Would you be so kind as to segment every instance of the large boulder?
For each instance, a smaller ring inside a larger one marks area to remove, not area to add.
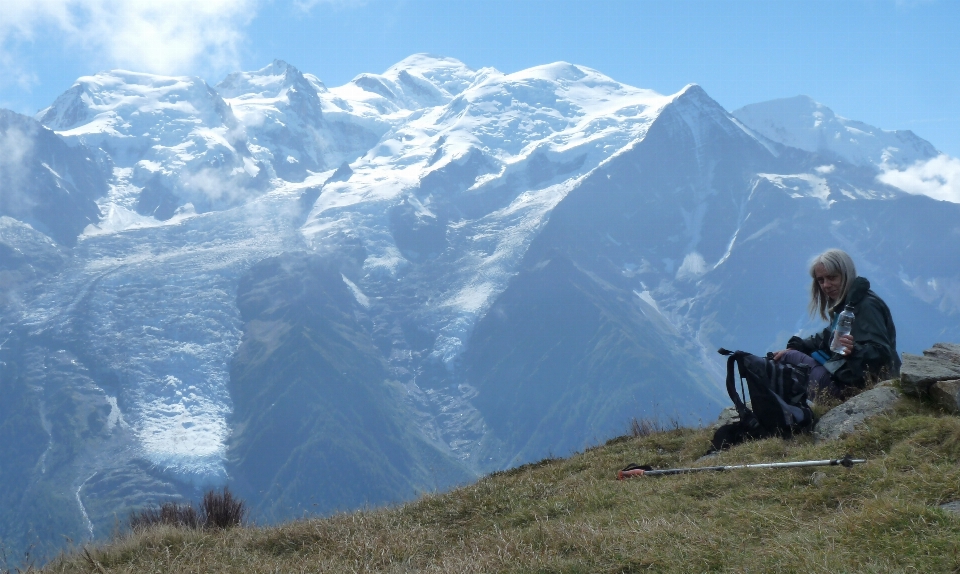
[[[939,381],[960,380],[960,345],[947,343],[937,343],[931,349],[925,350],[922,356],[903,353],[903,363],[901,369],[901,387],[904,393],[915,396],[919,396],[928,394],[932,386]]]
[[[829,411],[817,422],[814,428],[814,437],[816,441],[834,440],[853,432],[858,428],[863,426],[866,419],[890,411],[901,396],[900,391],[890,385],[881,384],[850,399]]]

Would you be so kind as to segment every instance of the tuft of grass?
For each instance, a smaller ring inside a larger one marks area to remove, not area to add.
[[[0,574],[25,574],[37,572],[36,561],[32,555],[33,547],[31,546],[24,551],[22,559],[19,562],[19,566],[11,566],[11,561],[6,548],[4,544],[0,540]]]
[[[204,527],[224,529],[241,526],[247,511],[244,501],[233,496],[233,495],[225,485],[220,492],[213,490],[209,491],[205,494],[201,503],[201,512]]]
[[[131,511],[128,520],[129,527],[133,530],[140,530],[161,524],[191,528],[200,528],[202,524],[199,514],[192,505],[173,502],[167,502],[158,507],[148,508]]]
[[[205,493],[201,502],[199,511],[190,503],[167,502],[158,507],[143,509],[132,511],[128,519],[128,525],[132,531],[137,532],[160,525],[189,529],[214,528],[224,529],[236,527],[241,525],[247,512],[245,503],[230,492],[229,488],[225,486],[221,491],[211,490]]]
[[[786,440],[774,438],[740,444],[701,464],[696,461],[709,448],[710,430],[677,428],[624,437],[564,459],[551,459],[482,478],[474,484],[448,492],[425,494],[415,501],[391,508],[359,511],[265,527],[197,530],[165,524],[127,533],[88,552],[64,555],[46,566],[43,572],[100,572],[142,574],[148,572],[515,572],[616,573],[649,570],[664,572],[946,572],[960,570],[960,517],[941,510],[939,504],[960,498],[960,419],[906,397],[892,413],[868,420],[866,428],[833,443],[815,443],[809,435]],[[870,462],[848,469],[840,467],[731,471],[615,481],[616,471],[629,461],[664,467],[836,458],[849,452]]]
[[[678,417],[671,417],[665,424],[658,419],[648,418],[637,419],[635,417],[631,419],[629,427],[629,435],[635,438],[641,438],[656,433],[661,433],[668,430],[677,430],[683,427]]]

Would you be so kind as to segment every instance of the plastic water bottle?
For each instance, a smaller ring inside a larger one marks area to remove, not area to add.
[[[847,335],[851,333],[855,316],[851,305],[847,305],[840,314],[837,321],[837,325],[831,341],[830,350],[835,353],[846,354],[846,349],[839,341],[840,337]]]

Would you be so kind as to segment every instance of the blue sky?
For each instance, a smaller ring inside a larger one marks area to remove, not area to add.
[[[960,2],[939,0],[755,1],[497,0],[4,0],[0,23],[0,106],[31,114],[48,105],[80,76],[115,67],[177,75],[200,75],[213,85],[230,71],[258,69],[277,57],[318,76],[329,86],[343,84],[361,72],[380,72],[409,54],[423,52],[454,57],[475,68],[489,66],[507,72],[560,60],[592,67],[624,83],[672,94],[688,83],[698,83],[728,110],[767,99],[805,94],[832,108],[836,113],[887,129],[910,129],[950,156],[960,157]]]

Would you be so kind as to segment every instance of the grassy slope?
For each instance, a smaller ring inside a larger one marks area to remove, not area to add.
[[[709,473],[616,482],[615,471],[629,461],[664,467],[691,464],[706,449],[709,431],[681,429],[656,433],[641,438],[623,437],[567,459],[547,461],[486,477],[474,484],[443,494],[426,495],[404,506],[294,522],[275,527],[203,532],[159,528],[121,538],[92,550],[63,557],[46,566],[46,572],[380,572],[631,572],[645,570],[685,572],[716,571],[755,572],[943,572],[960,570],[960,517],[937,509],[939,503],[960,498],[960,418],[939,413],[906,398],[894,415],[871,419],[869,429],[831,444],[815,445],[809,437],[788,441],[773,439],[742,445],[721,456],[722,463],[834,458],[850,452],[870,460],[850,470],[837,467]]]

